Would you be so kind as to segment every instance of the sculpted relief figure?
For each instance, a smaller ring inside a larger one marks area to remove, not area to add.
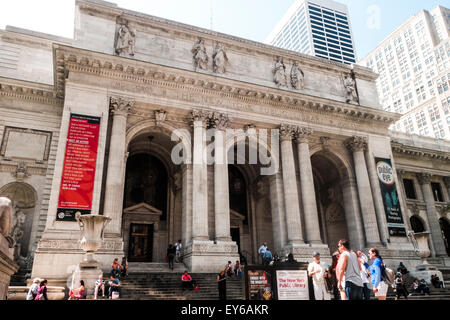
[[[350,75],[346,75],[343,80],[345,91],[346,89],[346,102],[349,103],[353,103],[351,102],[358,104],[359,100],[358,95],[356,89],[356,84],[354,79]]]
[[[26,221],[26,216],[20,209],[16,211],[14,219],[14,224],[11,233],[11,235],[15,242],[14,251],[14,255],[15,261],[19,261],[22,256],[21,254],[22,248],[22,239],[25,233],[24,229],[25,219]]]
[[[292,88],[297,90],[304,89],[304,74],[299,65],[297,61],[294,61],[294,62],[291,69],[290,77]]]
[[[277,58],[273,72],[274,78],[273,77],[275,84],[279,87],[277,88],[283,87],[287,87],[286,68],[281,57],[277,57]]]
[[[220,43],[217,43],[213,54],[213,71],[217,73],[225,73],[226,71],[226,66],[228,62],[228,58],[226,53]]]
[[[12,219],[13,211],[12,204],[11,200],[5,197],[0,197],[0,232],[4,237],[8,237],[10,234],[12,223]]]
[[[197,42],[194,45],[191,51],[193,55],[194,65],[196,71],[197,68],[202,69],[206,71],[209,58],[208,58],[205,46],[204,41],[203,39],[199,38]]]
[[[124,20],[120,25],[119,30],[118,28],[116,39],[117,37],[115,48],[116,54],[120,55],[124,53],[134,57],[135,51],[135,45],[136,31],[129,26],[128,21]]]

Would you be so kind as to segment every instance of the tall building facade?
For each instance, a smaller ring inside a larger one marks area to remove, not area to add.
[[[381,104],[385,110],[402,114],[401,119],[390,129],[443,139],[450,139],[450,93],[449,89],[450,81],[450,9],[440,6],[429,11],[423,10],[410,18],[392,33],[374,50],[358,63],[370,68],[381,75],[377,80],[377,88]]]
[[[331,0],[296,0],[267,38],[265,42],[278,47],[323,58],[342,63],[349,64],[356,62],[356,57],[348,10],[346,5]]]

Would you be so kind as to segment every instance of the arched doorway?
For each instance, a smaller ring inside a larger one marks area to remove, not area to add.
[[[172,163],[170,155],[174,144],[170,139],[170,135],[160,128],[147,128],[135,134],[128,144],[128,150],[129,154],[126,165],[122,222],[122,228],[124,243],[124,250],[130,262],[164,262],[165,251],[169,242],[173,243],[174,238],[181,239],[181,199],[180,180],[175,178],[180,175],[177,166]]]
[[[449,220],[443,217],[439,219],[440,226],[444,243],[446,247],[447,254],[450,256],[450,225]]]
[[[311,161],[313,170],[314,182],[319,219],[319,223],[321,227],[321,235],[323,242],[328,244],[331,255],[337,248],[337,244],[340,239],[349,239],[349,234],[344,199],[342,188],[343,176],[341,172],[343,165],[338,162],[338,166],[335,159],[325,152],[318,152],[311,157]]]

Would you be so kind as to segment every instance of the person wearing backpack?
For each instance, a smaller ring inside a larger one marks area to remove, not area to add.
[[[388,284],[386,281],[387,277],[382,275],[386,274],[385,273],[385,267],[382,259],[377,248],[371,248],[368,253],[369,253],[369,259],[373,260],[373,262],[369,269],[371,274],[371,278],[372,290],[376,297],[380,300],[386,300],[387,293],[388,289]]]

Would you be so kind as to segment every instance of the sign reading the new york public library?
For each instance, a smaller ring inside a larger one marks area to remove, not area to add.
[[[90,214],[91,212],[97,155],[100,125],[100,117],[75,114],[71,114],[68,131],[62,175],[59,196],[57,214],[57,220],[62,221],[75,221],[75,214],[78,210],[81,214]]]
[[[307,271],[303,270],[276,270],[277,286],[277,292],[278,300],[309,300],[308,278]]]
[[[406,232],[402,215],[394,176],[391,161],[390,159],[379,158],[375,158],[377,175],[379,179],[381,192],[387,221],[389,234],[391,236],[397,236],[404,237],[406,236]]]

